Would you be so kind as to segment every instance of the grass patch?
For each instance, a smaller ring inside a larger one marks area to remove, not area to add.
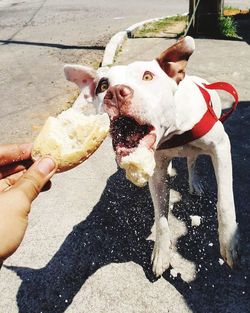
[[[227,10],[234,10],[235,8],[229,5],[225,5],[224,7],[224,11]]]
[[[182,16],[178,15],[171,17],[165,18],[161,20],[149,23],[144,26],[136,31],[135,36],[136,37],[140,37],[159,36],[163,36],[170,33],[176,35],[177,35],[181,34],[184,30],[188,22],[188,16]]]
[[[240,19],[249,17],[249,10],[247,9],[240,9],[229,6],[225,6],[224,9],[223,14],[224,15],[219,18],[219,31],[220,35],[226,38],[233,39],[238,39],[242,38],[238,35],[238,24],[240,20]]]
[[[222,35],[224,37],[235,38],[239,38],[239,36],[237,34],[237,25],[235,21],[232,17],[228,16],[221,16],[219,19],[219,29],[220,35]]]

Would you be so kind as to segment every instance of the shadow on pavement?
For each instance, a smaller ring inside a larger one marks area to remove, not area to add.
[[[126,180],[121,170],[118,170],[115,174],[110,177],[108,181],[105,189],[99,201],[90,214],[87,219],[75,226],[51,261],[43,268],[36,270],[25,268],[9,268],[15,271],[21,277],[22,282],[17,295],[17,301],[20,313],[42,312],[57,313],[64,312],[71,302],[81,287],[92,274],[103,266],[115,262],[124,262],[133,261],[141,265],[150,280],[154,279],[151,269],[150,260],[150,253],[152,246],[150,242],[146,240],[150,233],[153,222],[153,209],[148,188],[146,187],[142,189],[134,186],[130,182]]]
[[[190,260],[196,264],[196,279],[189,284],[182,281],[181,277],[174,278],[165,272],[164,277],[175,286],[178,291],[183,295],[191,310],[196,313],[245,313],[250,312],[250,230],[249,226],[250,220],[250,213],[249,209],[250,197],[249,191],[250,179],[248,173],[250,165],[250,138],[248,132],[250,128],[250,102],[240,102],[238,108],[225,124],[226,131],[229,135],[231,141],[234,177],[234,190],[237,218],[239,225],[241,237],[241,263],[238,269],[232,270],[225,264],[220,265],[219,260],[220,257],[217,230],[216,207],[216,185],[211,162],[208,157],[200,157],[198,164],[199,171],[204,180],[206,189],[209,190],[203,198],[195,198],[190,196],[187,192],[188,188],[187,182],[187,172],[183,165],[183,162],[177,161],[178,165],[178,175],[172,186],[182,194],[182,201],[176,204],[172,212],[175,216],[185,222],[188,229],[188,233],[177,240],[177,251],[186,259]],[[197,215],[202,216],[202,224],[198,227],[191,227],[190,222],[190,215]]]
[[[250,13],[246,14],[239,14],[235,15],[234,19],[236,23],[237,28],[237,32],[240,37],[246,42],[249,44],[250,44]]]
[[[105,50],[105,47],[103,46],[91,46],[73,45],[68,45],[56,43],[40,42],[13,40],[0,40],[0,45],[9,45],[11,44],[16,45],[20,45],[35,46],[46,47],[62,49],[66,49],[70,50],[70,49],[89,50]]]
[[[152,242],[145,240],[149,236],[153,221],[153,209],[147,186],[141,189],[134,186],[125,179],[122,171],[118,170],[108,181],[100,200],[86,220],[75,226],[51,261],[43,268],[37,270],[17,267],[8,267],[19,275],[22,280],[17,296],[17,302],[20,313],[32,313],[39,312],[60,313],[64,312],[87,279],[94,273],[103,266],[115,262],[121,263],[132,261],[142,266],[146,276],[153,283],[155,278],[151,270],[150,257],[152,249]],[[240,226],[242,253],[241,267],[232,271],[228,266],[219,264],[219,252],[215,204],[216,200],[215,183],[211,162],[207,157],[201,157],[198,166],[208,191],[203,198],[192,197],[188,194],[186,166],[184,160],[176,160],[178,176],[171,179],[171,187],[180,192],[183,200],[174,206],[172,213],[186,224],[188,232],[177,240],[177,251],[185,258],[195,263],[197,272],[195,280],[188,284],[182,280],[180,275],[175,278],[167,271],[163,277],[167,280],[181,293],[190,309],[196,313],[245,313],[250,312],[249,304],[250,298],[250,213],[249,209],[250,197],[249,189],[250,183],[250,139],[249,135],[250,123],[250,102],[241,102],[238,109],[226,123],[225,127],[230,137],[232,145],[232,155],[234,167],[234,186],[237,217]],[[190,214],[197,214],[203,216],[202,224],[196,228],[190,226]]]

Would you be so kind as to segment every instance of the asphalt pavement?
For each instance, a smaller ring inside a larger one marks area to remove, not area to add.
[[[0,92],[1,96],[0,129],[0,143],[11,143],[28,141],[35,137],[38,129],[42,126],[47,116],[57,114],[64,108],[64,104],[73,95],[73,86],[65,80],[63,69],[64,63],[71,63],[91,65],[97,68],[102,60],[104,50],[112,35],[124,28],[141,20],[164,15],[188,11],[188,0],[179,0],[177,8],[175,0],[157,0],[153,1],[145,0],[136,1],[127,0],[125,7],[122,0],[108,0],[104,1],[96,0],[27,0],[23,1],[9,0],[0,0]]]
[[[250,48],[249,33],[240,41],[196,39],[196,49],[189,62],[187,73],[200,76],[211,82],[226,81],[234,85],[238,91],[240,100],[237,110],[224,125],[230,137],[232,148],[236,210],[241,234],[241,263],[238,269],[232,270],[220,260],[215,206],[216,200],[216,185],[210,160],[206,156],[199,159],[199,169],[206,191],[204,197],[192,197],[188,194],[187,173],[185,161],[177,159],[174,164],[178,174],[171,179],[172,197],[173,203],[177,191],[181,196],[181,200],[173,204],[170,216],[170,228],[173,235],[173,250],[171,260],[172,269],[164,274],[160,279],[156,279],[151,270],[150,257],[152,249],[151,230],[153,223],[153,210],[148,188],[137,188],[125,179],[123,172],[116,167],[110,139],[106,140],[98,151],[88,160],[78,167],[68,172],[56,175],[53,179],[51,190],[42,194],[35,200],[30,217],[30,224],[23,242],[18,251],[5,262],[0,274],[0,313],[7,313],[60,313],[64,312],[81,313],[85,312],[148,313],[156,312],[163,313],[246,313],[250,312],[250,213],[249,209],[250,197],[249,189],[250,177],[248,173],[250,166],[250,90],[249,86],[250,68]],[[129,39],[124,42],[115,62],[117,64],[126,64],[136,60],[151,60],[175,41],[164,38],[151,38],[149,39]],[[191,227],[190,215],[200,215],[203,221],[199,227]]]

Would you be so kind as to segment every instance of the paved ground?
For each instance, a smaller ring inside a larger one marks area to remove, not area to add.
[[[250,313],[250,215],[249,210],[250,196],[249,192],[250,180],[248,173],[250,166],[250,95],[248,79],[250,75],[249,57],[250,53],[249,38],[245,37],[243,41],[225,41],[196,39],[196,51],[191,60],[187,72],[201,76],[211,81],[225,80],[234,84],[240,95],[239,108],[225,125],[231,139],[234,168],[234,180],[235,198],[242,239],[242,264],[238,270],[232,271],[225,265],[220,265],[216,229],[215,196],[215,183],[210,163],[207,158],[200,158],[199,167],[207,192],[203,198],[190,197],[187,191],[187,177],[185,164],[179,159],[175,163],[178,175],[171,180],[171,187],[182,195],[182,199],[173,206],[170,218],[170,225],[173,235],[174,249],[171,262],[174,270],[166,273],[157,281],[151,271],[150,258],[153,242],[147,239],[150,235],[153,222],[153,210],[147,187],[141,189],[134,186],[125,179],[122,172],[116,168],[109,138],[89,160],[77,168],[54,177],[52,189],[41,195],[34,203],[30,218],[30,224],[24,240],[18,251],[6,261],[0,273],[0,313],[18,313],[60,313],[65,312],[80,313],[87,312],[150,313],[154,312],[171,313]],[[164,39],[132,39],[125,43],[116,62],[125,63],[138,59],[150,59],[154,57],[174,41]],[[190,214],[202,215],[202,225],[197,228],[191,228],[190,221]]]

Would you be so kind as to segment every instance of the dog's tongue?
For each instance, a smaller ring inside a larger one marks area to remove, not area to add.
[[[149,134],[143,137],[140,141],[140,146],[144,146],[149,149],[154,149],[155,142],[156,140],[156,136],[155,132],[150,132]]]

